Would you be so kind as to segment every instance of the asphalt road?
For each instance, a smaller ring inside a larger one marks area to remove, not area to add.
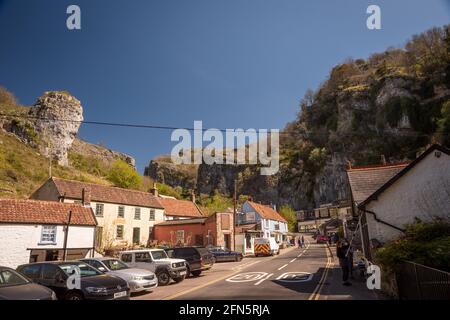
[[[246,258],[240,262],[216,263],[213,268],[196,278],[188,278],[180,283],[158,288],[152,293],[134,295],[131,299],[177,299],[208,300],[213,299],[236,300],[293,299],[301,300],[314,299],[319,299],[329,271],[326,267],[331,263],[328,248],[324,245],[312,243],[307,243],[306,249],[294,248],[285,249],[280,255],[272,257],[252,257]]]

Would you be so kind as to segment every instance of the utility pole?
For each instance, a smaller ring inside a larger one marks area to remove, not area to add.
[[[70,209],[69,214],[68,223],[66,224],[65,229],[64,241],[63,250],[63,261],[66,261],[67,259],[67,242],[68,238],[69,228],[71,221],[72,216],[72,212]]]
[[[233,218],[233,250],[236,250],[236,243],[235,245],[236,237],[236,224],[237,218],[236,220],[237,214],[237,180],[235,177],[234,182],[234,187],[233,202],[234,208],[233,213],[234,211]]]

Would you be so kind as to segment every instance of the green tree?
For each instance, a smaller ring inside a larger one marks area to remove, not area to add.
[[[450,146],[450,100],[447,100],[442,106],[441,113],[441,117],[438,119],[437,123],[438,127],[437,131],[439,139],[441,143],[447,146]]]
[[[280,209],[280,214],[287,220],[288,226],[288,230],[291,232],[295,232],[297,227],[297,223],[296,214],[294,210],[288,205],[283,205]]]
[[[138,189],[142,182],[142,178],[136,170],[126,162],[122,160],[117,160],[119,161],[114,162],[112,166],[107,175],[108,180],[112,182],[115,186],[130,189]]]

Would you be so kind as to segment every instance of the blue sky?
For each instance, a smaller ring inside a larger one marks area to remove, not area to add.
[[[202,120],[205,127],[236,128],[282,128],[288,121],[292,121],[298,111],[298,103],[308,88],[316,88],[327,76],[332,67],[350,57],[363,58],[392,46],[401,46],[413,35],[434,26],[441,26],[450,22],[450,0],[397,0],[393,1],[335,0],[161,0],[131,1],[70,0],[36,1],[24,0],[0,1],[0,84],[14,93],[22,104],[30,105],[46,90],[68,90],[83,103],[85,120],[193,127],[193,120]],[[133,155],[141,172],[150,159],[159,154],[169,153],[174,145],[170,140],[170,131],[92,126],[86,124],[79,130],[82,138]],[[382,30],[371,31],[366,28],[366,8],[371,4],[380,5],[382,12]],[[72,3],[81,6],[81,31],[69,31],[66,27],[66,7]]]

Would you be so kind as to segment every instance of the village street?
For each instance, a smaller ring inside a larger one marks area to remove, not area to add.
[[[359,285],[352,288],[341,287],[339,279],[340,273],[337,269],[333,269],[334,260],[329,249],[323,244],[317,244],[310,237],[305,248],[292,247],[284,250],[278,256],[270,257],[248,257],[239,262],[221,263],[216,263],[212,269],[195,278],[191,277],[178,284],[174,284],[164,287],[159,287],[152,293],[132,295],[132,300],[153,300],[157,299],[200,300],[222,299],[227,300],[253,300],[276,299],[295,300],[322,299],[372,299],[377,298],[368,290],[361,297]],[[336,285],[332,284],[337,281]]]

